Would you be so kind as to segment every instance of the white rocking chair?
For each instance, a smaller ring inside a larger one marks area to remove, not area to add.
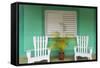
[[[74,58],[76,62],[78,56],[83,57],[87,57],[90,61],[92,58],[92,49],[88,47],[88,36],[77,36],[77,45],[74,49],[74,54],[75,52]]]
[[[33,50],[27,50],[26,55],[27,55],[28,63],[33,63],[38,61],[47,60],[49,63],[50,61],[50,50],[47,48],[48,38],[47,36],[36,36],[38,37],[34,36],[33,39],[34,49]],[[34,56],[32,58],[32,51],[34,52]]]

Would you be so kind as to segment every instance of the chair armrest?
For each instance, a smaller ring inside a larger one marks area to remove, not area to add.
[[[76,52],[77,47],[75,45],[74,50],[75,54]]]
[[[29,50],[26,51],[26,55],[29,59],[31,56],[31,51]]]
[[[51,51],[48,47],[48,54],[50,57],[50,53]]]
[[[26,55],[29,59],[31,56],[31,52],[35,50],[33,49],[29,49],[25,51],[26,53]]]
[[[30,52],[35,50],[33,49],[29,49],[25,51],[27,52],[31,51]]]
[[[92,48],[90,48],[90,54],[92,54]]]

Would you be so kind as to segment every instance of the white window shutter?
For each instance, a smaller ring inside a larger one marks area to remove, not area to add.
[[[64,32],[64,35],[67,37],[75,37],[77,34],[77,15],[75,11],[65,11],[63,15],[63,21],[64,27],[63,25],[64,30],[63,28]]]
[[[61,33],[60,34],[60,37],[72,37],[76,36],[77,30],[77,22],[76,24],[77,20],[77,17],[76,19],[77,15],[75,11],[59,11],[51,10],[47,10],[45,13],[45,34],[49,36],[47,37],[52,37],[52,33],[57,32]]]

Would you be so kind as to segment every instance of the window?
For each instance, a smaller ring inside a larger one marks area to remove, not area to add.
[[[76,11],[60,11],[50,10],[46,10],[45,13],[45,34],[49,36],[49,37],[53,37],[52,34],[56,32],[58,32],[60,35],[60,37],[75,37],[77,34],[77,16]]]

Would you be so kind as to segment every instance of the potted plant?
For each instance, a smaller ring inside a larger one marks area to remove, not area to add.
[[[68,40],[64,37],[60,37],[60,36],[59,32],[56,32],[52,34],[53,36],[52,40],[53,42],[49,48],[54,49],[52,48],[59,49],[59,57],[58,55],[59,60],[64,60],[64,50],[67,45],[66,44],[66,40]]]

